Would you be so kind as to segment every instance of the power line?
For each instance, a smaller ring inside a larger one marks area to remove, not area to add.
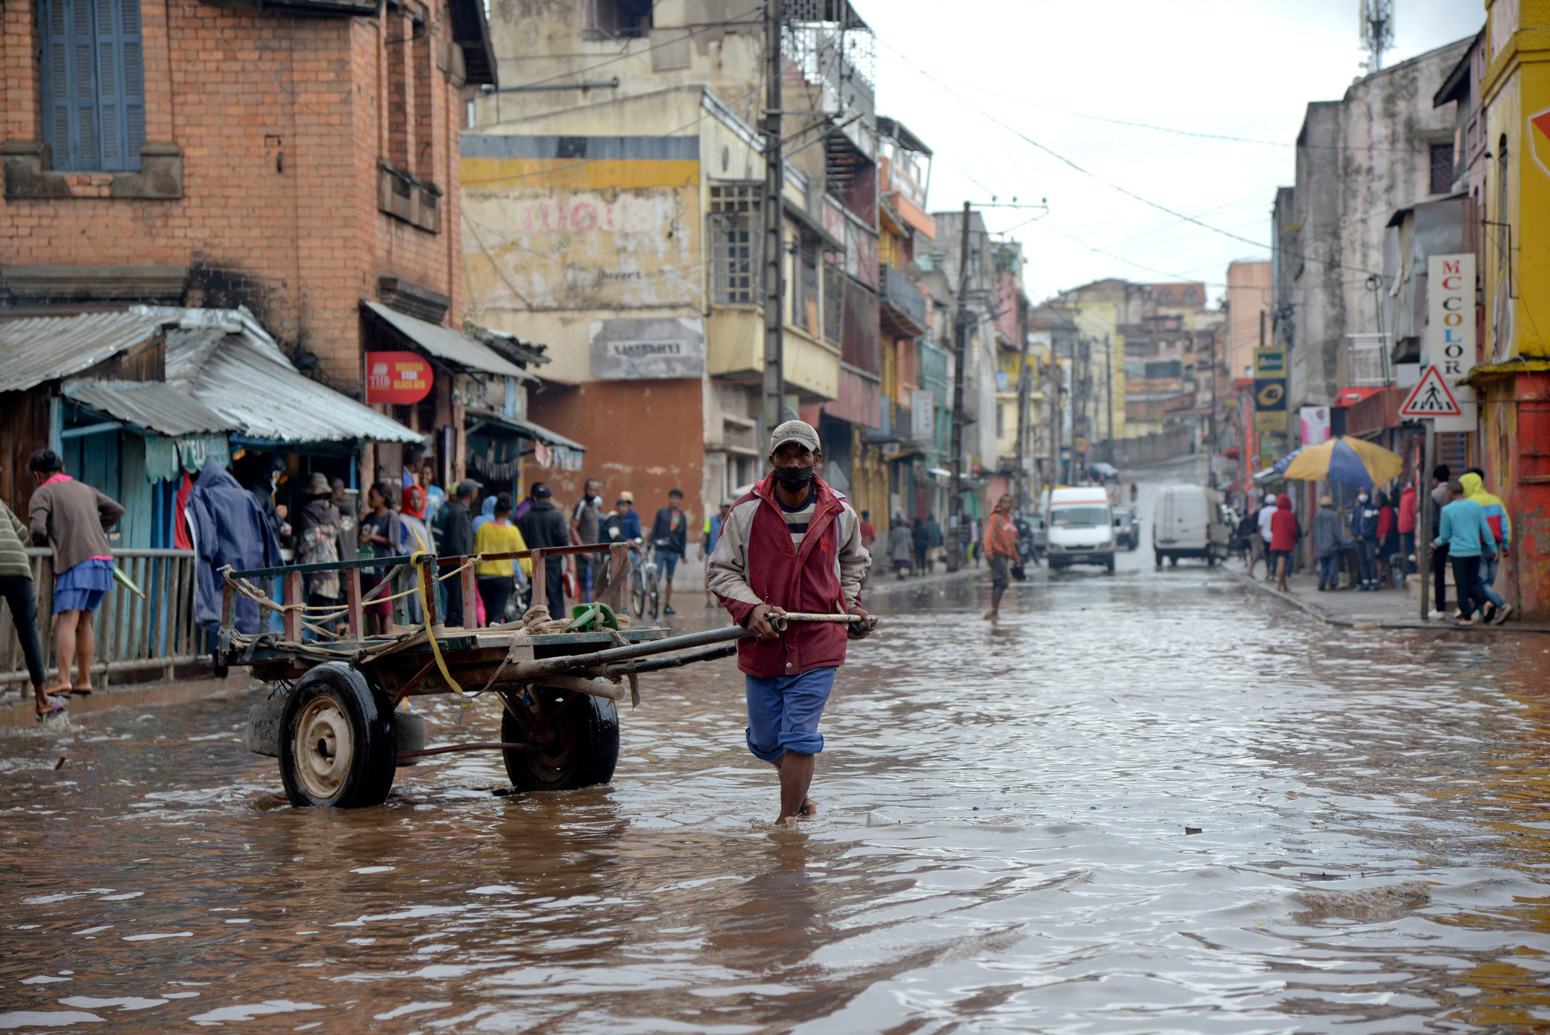
[[[876,37],[879,43],[919,73],[983,117],[1069,168],[1138,202],[1214,233],[1263,249],[1268,247],[1261,242],[1214,226],[1142,195],[1095,173],[990,113],[977,105],[927,70],[916,64],[881,37]],[[1312,256],[1286,253],[1291,257],[1319,263],[1335,268],[1351,270],[1371,275],[1373,271],[1346,265],[1338,261]]]

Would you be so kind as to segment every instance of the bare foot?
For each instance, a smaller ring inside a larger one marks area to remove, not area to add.
[[[40,719],[44,717],[60,713],[68,709],[69,703],[68,698],[64,696],[51,694],[35,701],[36,712]]]
[[[45,696],[55,696],[68,697],[73,688],[68,684],[63,684],[47,687],[44,691]]]

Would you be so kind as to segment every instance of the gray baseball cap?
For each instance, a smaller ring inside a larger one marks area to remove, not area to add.
[[[801,420],[790,420],[778,425],[771,436],[770,453],[774,453],[786,442],[798,442],[813,452],[819,452],[821,448],[817,432],[812,426]]]

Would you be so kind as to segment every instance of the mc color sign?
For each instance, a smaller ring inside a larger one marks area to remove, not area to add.
[[[1437,417],[1437,431],[1474,431],[1477,425],[1474,389],[1456,385],[1476,362],[1475,256],[1471,253],[1429,255],[1427,288],[1428,302],[1428,319],[1425,335],[1424,358],[1452,388],[1453,395],[1463,412],[1459,417]]]

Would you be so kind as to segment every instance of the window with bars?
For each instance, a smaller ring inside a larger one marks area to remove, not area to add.
[[[714,184],[710,188],[711,227],[713,278],[713,301],[723,304],[758,304],[761,300],[761,230],[759,218],[762,184],[755,183]]]
[[[1454,179],[1454,147],[1452,142],[1430,144],[1429,155],[1429,189],[1432,194],[1445,194],[1451,192]]]
[[[145,99],[139,0],[39,0],[44,141],[50,146],[55,171],[139,171],[140,150],[145,140]]]

